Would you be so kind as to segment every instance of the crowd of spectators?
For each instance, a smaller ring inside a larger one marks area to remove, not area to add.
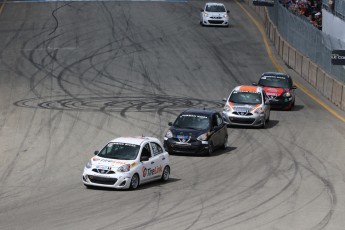
[[[322,30],[322,0],[281,0],[280,2],[293,13],[304,17],[308,20],[310,21],[310,23],[320,30]]]

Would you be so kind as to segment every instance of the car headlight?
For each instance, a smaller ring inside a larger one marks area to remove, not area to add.
[[[226,14],[223,15],[224,18],[228,18],[228,15]]]
[[[208,13],[205,13],[204,11],[203,15],[204,17],[208,17]]]
[[[259,114],[263,114],[265,112],[263,108],[264,107],[259,107],[253,112]]]
[[[232,107],[228,104],[226,104],[223,109],[224,112],[228,112],[232,111]]]
[[[121,166],[116,170],[119,172],[126,172],[130,171],[130,164],[126,164]]]
[[[172,130],[168,130],[165,136],[165,137],[170,138],[174,137],[173,136],[172,132],[170,131]]]
[[[208,133],[205,133],[197,137],[197,140],[202,141],[206,141],[208,137]]]
[[[90,168],[92,167],[92,163],[90,159],[86,164],[85,167],[89,169]]]
[[[287,92],[282,96],[287,97],[291,97],[291,93],[289,92]]]

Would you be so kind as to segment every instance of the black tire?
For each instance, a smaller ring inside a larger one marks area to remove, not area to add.
[[[228,136],[227,134],[224,138],[224,141],[222,147],[223,150],[227,148]]]
[[[270,120],[270,111],[267,119],[266,118],[266,122],[267,124]]]
[[[134,174],[131,179],[130,184],[130,189],[133,190],[137,189],[139,186],[139,178],[138,174]]]
[[[208,151],[205,152],[205,156],[210,156],[213,152],[214,148],[213,150],[213,143],[211,143],[213,142],[209,143],[208,147]]]
[[[266,119],[264,119],[263,123],[260,128],[263,129],[267,128],[266,127]]]
[[[164,167],[163,172],[161,177],[161,181],[165,182],[169,180],[170,174],[170,168],[169,166],[165,166],[165,169]]]

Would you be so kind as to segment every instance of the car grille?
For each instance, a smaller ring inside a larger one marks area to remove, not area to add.
[[[243,116],[251,116],[254,114],[247,112],[240,112],[234,111],[232,114]]]
[[[243,124],[250,124],[254,123],[255,119],[253,118],[248,119],[236,118],[230,118],[230,120],[232,123]]]
[[[103,184],[108,185],[112,185],[116,183],[117,182],[117,178],[104,178],[104,177],[90,176],[89,174],[88,178],[92,183]]]
[[[94,169],[92,169],[92,171],[97,173],[104,174],[115,174],[115,172],[111,170],[107,171],[109,170]]]
[[[213,16],[209,18],[216,19],[221,19],[222,17],[217,16]]]
[[[197,142],[197,140],[193,139],[188,140],[190,141],[186,140],[186,143],[190,143],[191,144]],[[180,142],[181,141],[177,138],[175,137],[171,139],[176,142]]]
[[[209,20],[207,21],[211,24],[223,24],[224,21],[222,20]]]

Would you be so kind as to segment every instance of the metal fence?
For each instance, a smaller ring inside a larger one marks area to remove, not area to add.
[[[323,8],[331,12],[335,15],[343,20],[345,20],[345,0],[333,0],[334,4],[334,8],[332,10],[329,4],[329,0],[322,0],[322,2]]]
[[[304,55],[308,57],[319,66],[328,73],[344,83],[345,83],[345,66],[335,65],[331,65],[331,56],[332,50],[345,50],[345,42],[342,41],[324,33],[313,26],[305,16],[296,15],[283,6],[276,0],[274,7],[269,7],[268,10],[270,18],[277,27],[278,30],[282,37],[292,46]]]

